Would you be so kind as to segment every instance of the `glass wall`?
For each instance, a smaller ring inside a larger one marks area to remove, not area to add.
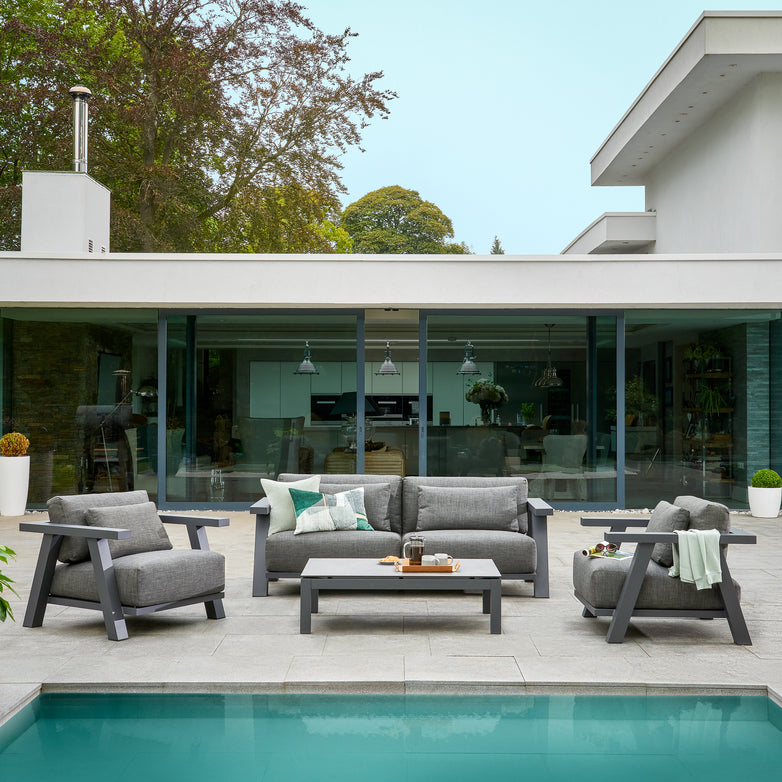
[[[433,422],[427,431],[427,473],[434,475],[525,475],[530,481],[530,494],[555,502],[616,502],[616,317],[610,316],[592,317],[557,315],[489,314],[476,315],[461,313],[453,315],[429,314],[427,321],[427,368],[433,408]]]
[[[31,466],[28,507],[41,507],[53,495],[112,491],[146,487],[154,498],[157,486],[157,312],[149,310],[52,309],[12,308],[2,310],[2,349],[0,353],[0,391],[3,433],[19,430],[30,439]]]
[[[779,311],[721,311],[646,311],[626,313],[626,384],[625,388],[626,503],[629,507],[651,507],[660,499],[672,500],[677,494],[692,494],[718,500],[732,507],[747,508],[747,484],[756,470],[767,467],[781,470],[780,451],[781,353]]]
[[[166,499],[170,502],[255,502],[261,495],[260,477],[276,478],[282,472],[336,472],[336,462],[347,446],[351,413],[355,429],[356,395],[356,316],[352,314],[210,314],[188,315],[170,314],[167,319],[168,365],[166,399]],[[302,368],[308,350],[311,362]]]

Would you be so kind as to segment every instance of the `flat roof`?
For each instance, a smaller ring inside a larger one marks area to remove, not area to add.
[[[782,11],[706,11],[699,18],[675,50],[667,59],[606,139],[591,160],[591,180],[593,185],[643,185],[649,171],[753,79],[764,72],[782,72]]]

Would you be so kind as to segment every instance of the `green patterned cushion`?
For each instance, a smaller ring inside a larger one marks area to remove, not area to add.
[[[296,515],[296,526],[293,534],[301,534],[311,532],[358,529],[372,531],[373,529],[367,520],[362,487],[332,495],[296,489],[289,489]]]

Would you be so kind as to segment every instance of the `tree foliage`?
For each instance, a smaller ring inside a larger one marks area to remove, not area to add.
[[[464,244],[449,243],[445,240],[453,236],[452,221],[433,203],[423,200],[417,191],[407,190],[399,186],[389,186],[370,192],[347,207],[342,214],[341,225],[353,240],[353,251],[359,253],[445,253],[462,254],[470,252]]]
[[[500,241],[496,235],[495,236],[490,249],[490,254],[505,254],[505,251]]]
[[[93,91],[90,112],[90,174],[112,189],[112,249],[129,251],[324,250],[344,247],[344,237],[332,231],[339,208],[341,153],[360,144],[363,129],[372,117],[385,118],[394,93],[377,88],[380,71],[355,78],[347,73],[349,43],[355,33],[326,34],[311,23],[301,6],[288,0],[0,0],[0,205],[17,214],[22,169],[61,169],[69,167],[71,138],[68,87],[81,82]],[[1,239],[4,248],[18,238],[18,218]]]

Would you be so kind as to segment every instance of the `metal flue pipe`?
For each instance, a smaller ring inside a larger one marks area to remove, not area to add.
[[[88,167],[88,102],[92,94],[90,89],[81,85],[77,85],[70,88],[69,93],[73,100],[74,149],[73,171],[87,173]]]

